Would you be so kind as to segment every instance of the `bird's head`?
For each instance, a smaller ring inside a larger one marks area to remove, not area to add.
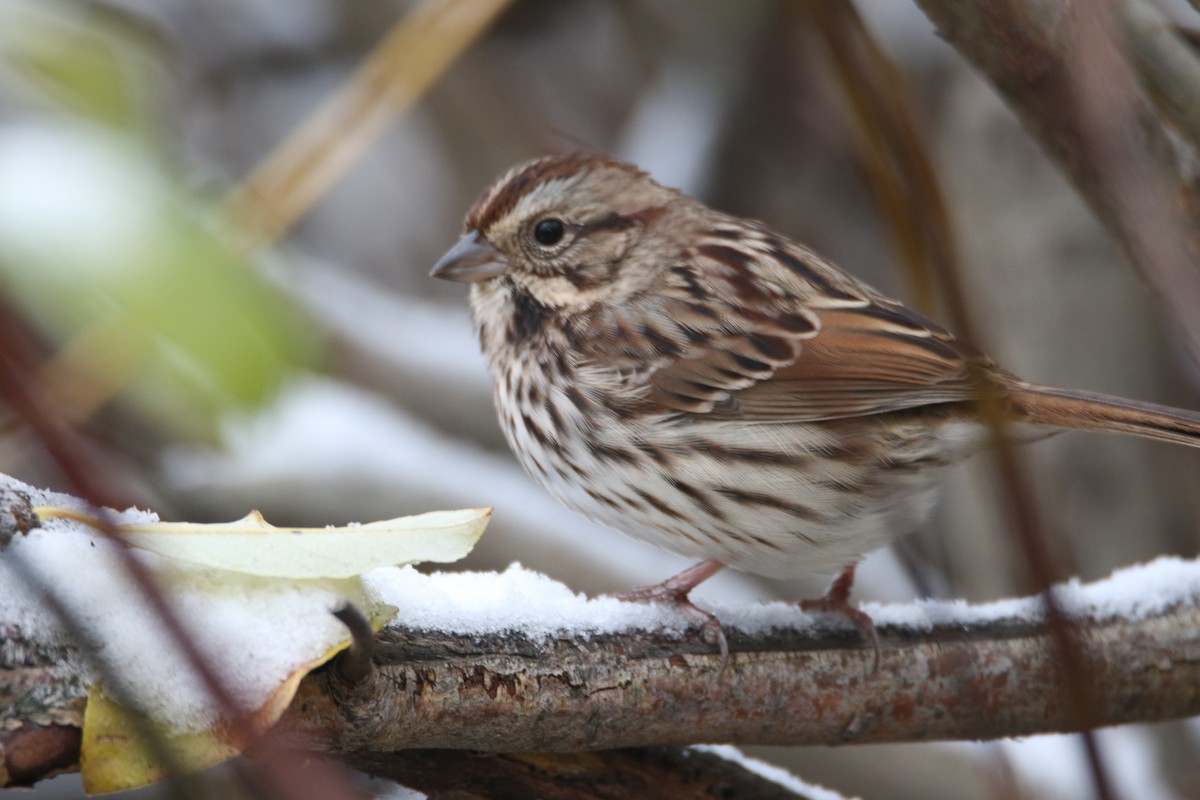
[[[663,218],[688,201],[674,189],[665,188],[631,165],[601,156],[575,154],[537,159],[515,166],[491,184],[479,197],[467,215],[464,236],[433,266],[433,277],[473,284],[472,300],[477,314],[498,299],[513,299],[566,315],[598,305],[618,305],[653,287],[659,273],[668,267],[669,241],[662,236],[646,237],[647,230],[662,228]],[[662,253],[653,243],[663,242]]]

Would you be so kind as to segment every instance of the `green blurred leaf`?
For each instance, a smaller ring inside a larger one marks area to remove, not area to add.
[[[156,104],[165,86],[164,51],[154,33],[123,13],[101,4],[63,0],[6,0],[0,4],[0,79],[7,78],[27,101],[74,113],[20,117],[0,128],[0,287],[47,337],[73,354],[67,368],[83,414],[120,388],[146,419],[175,436],[210,438],[221,415],[233,409],[249,409],[269,399],[291,371],[312,363],[317,342],[311,328],[288,301],[247,263],[241,247],[212,222],[219,217],[213,203],[186,191],[163,164],[155,142],[162,114]],[[80,369],[93,391],[81,391],[75,377]]]
[[[0,7],[0,75],[23,82],[26,89],[92,121],[121,129],[149,134],[158,115],[153,107],[162,94],[163,59],[157,38],[144,25],[108,6],[81,2],[6,0]]]
[[[188,194],[155,167],[137,142],[96,127],[31,124],[0,129],[0,285],[53,340],[64,343],[96,330],[105,330],[104,345],[125,350],[111,360],[133,359],[135,367],[128,394],[143,412],[175,434],[208,438],[224,411],[251,408],[269,398],[292,370],[312,363],[317,342],[311,328],[280,292],[249,266],[232,240],[209,222],[216,217],[213,205]]]

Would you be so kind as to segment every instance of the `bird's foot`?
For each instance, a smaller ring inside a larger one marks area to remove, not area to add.
[[[729,649],[727,640],[720,622],[715,615],[696,606],[689,599],[690,592],[699,584],[724,567],[718,561],[704,561],[658,584],[638,588],[625,592],[608,595],[622,601],[644,601],[665,603],[679,611],[700,627],[704,640],[708,643],[718,647],[721,655],[720,674],[724,674],[729,658]]]
[[[854,625],[863,639],[872,646],[874,655],[871,675],[878,671],[881,655],[881,650],[877,631],[874,623],[870,616],[848,602],[854,579],[856,565],[850,565],[843,570],[833,582],[823,596],[800,601],[799,605],[802,610],[832,613],[841,615]]]

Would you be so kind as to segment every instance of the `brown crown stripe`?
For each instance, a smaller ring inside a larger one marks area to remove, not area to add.
[[[549,181],[569,177],[585,171],[590,166],[606,166],[623,170],[637,177],[645,176],[642,172],[633,166],[601,156],[582,153],[572,153],[564,155],[546,157],[529,163],[515,175],[501,177],[488,188],[467,214],[466,229],[487,233],[492,226],[510,212],[524,196],[540,185]]]

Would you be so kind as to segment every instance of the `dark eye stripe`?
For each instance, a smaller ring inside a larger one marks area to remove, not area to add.
[[[600,231],[620,231],[637,225],[638,221],[632,217],[618,214],[614,212],[600,219],[580,226],[581,233],[590,233]]]

